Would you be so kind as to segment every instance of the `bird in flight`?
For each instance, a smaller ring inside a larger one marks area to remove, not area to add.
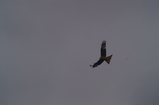
[[[92,65],[89,66],[93,68],[94,68],[103,63],[103,61],[106,61],[109,65],[110,63],[110,61],[113,55],[113,54],[109,56],[106,57],[106,42],[107,41],[103,40],[101,45],[101,49],[100,52],[101,50],[101,55],[98,61]]]

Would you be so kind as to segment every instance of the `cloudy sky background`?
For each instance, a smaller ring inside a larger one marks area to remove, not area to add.
[[[26,0],[1,0],[0,7],[0,22],[1,26],[0,37],[0,104],[3,105],[159,105],[159,54],[159,1],[157,0],[107,0]],[[94,63],[98,60],[100,53],[100,45],[103,39],[107,41],[107,55],[114,54],[110,65],[104,63],[98,67],[93,69],[88,66]]]

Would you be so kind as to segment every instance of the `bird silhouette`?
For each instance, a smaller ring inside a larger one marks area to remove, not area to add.
[[[110,61],[113,55],[113,54],[109,56],[106,57],[106,41],[104,39],[102,42],[100,51],[101,55],[98,61],[92,65],[89,66],[93,68],[94,68],[98,66],[104,62],[102,61],[106,61],[109,65],[110,63]]]

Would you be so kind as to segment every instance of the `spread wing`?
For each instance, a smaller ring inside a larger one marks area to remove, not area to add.
[[[96,67],[101,64],[104,60],[105,59],[99,59],[97,62],[92,65],[89,65],[94,68],[95,67]]]
[[[101,45],[101,57],[106,57],[106,41],[104,40]]]

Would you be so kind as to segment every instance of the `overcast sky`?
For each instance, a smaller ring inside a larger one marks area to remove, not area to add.
[[[0,57],[0,105],[159,105],[159,33],[159,0],[1,0],[0,7]],[[88,66],[94,63],[99,59],[100,53],[100,45],[103,40],[107,40],[107,56],[114,54],[109,66],[106,62],[94,69]]]

